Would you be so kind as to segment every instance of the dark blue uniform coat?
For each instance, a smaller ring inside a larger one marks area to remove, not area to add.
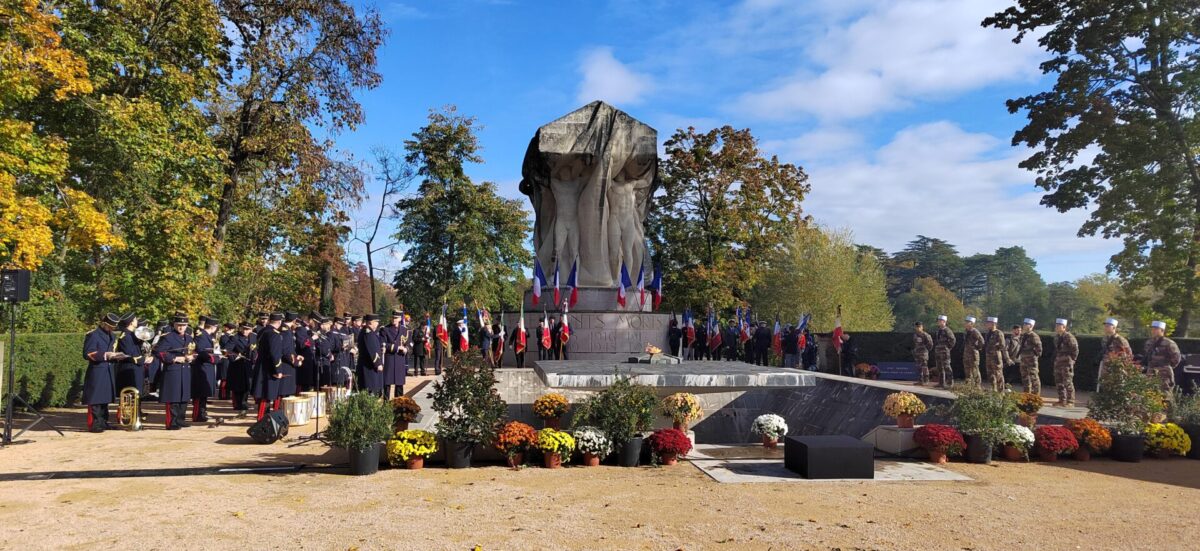
[[[196,334],[194,341],[196,345],[196,356],[192,368],[192,399],[203,399],[215,397],[217,393],[216,362],[218,358],[214,355],[214,337],[205,331],[201,331]]]
[[[360,374],[359,388],[374,392],[382,392],[384,384],[383,372],[377,369],[383,367],[384,363],[381,340],[377,332],[364,327],[359,331],[358,346],[358,370]]]
[[[161,336],[155,349],[155,354],[162,363],[159,403],[176,403],[189,401],[192,395],[191,386],[192,381],[190,364],[186,363],[175,363],[176,358],[184,357],[188,354],[189,346],[193,343],[191,335],[181,335],[173,331]]]
[[[251,383],[251,355],[253,339],[256,337],[252,334],[244,337],[240,334],[235,334],[226,338],[223,349],[229,365],[227,373],[227,391],[235,393],[243,393],[249,391]]]
[[[407,369],[407,357],[400,351],[401,347],[408,347],[408,327],[390,325],[380,329],[379,335],[384,354],[384,362],[383,385],[398,385],[402,386],[405,384]]]
[[[139,396],[144,396],[145,363],[142,353],[142,342],[131,332],[126,332],[121,335],[118,344],[118,351],[126,354],[129,358],[119,361],[116,367],[116,389],[118,393],[124,388],[132,387],[138,390]]]
[[[254,398],[271,402],[281,395],[279,394],[281,380],[273,377],[276,373],[282,372],[282,362],[283,340],[282,335],[275,328],[268,326],[258,332],[257,353],[253,391]]]
[[[298,394],[297,370],[294,364],[296,355],[296,346],[295,333],[291,330],[285,329],[278,332],[282,342],[281,348],[282,362],[278,370],[283,373],[283,377],[279,382],[279,396],[286,397]]]
[[[114,352],[117,343],[113,334],[97,327],[85,335],[83,350],[84,359],[88,361],[88,365],[84,379],[82,402],[87,405],[108,404],[115,401],[117,392],[116,385],[114,367],[112,363],[104,360],[105,352]]]

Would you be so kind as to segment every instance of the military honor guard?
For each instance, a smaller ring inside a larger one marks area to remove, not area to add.
[[[296,393],[315,390],[317,379],[315,356],[315,345],[312,333],[312,321],[316,314],[311,313],[303,319],[298,318],[294,323],[293,334],[295,341],[295,354],[299,360],[296,364]]]
[[[384,359],[382,343],[378,333],[379,319],[376,314],[369,314],[363,317],[365,325],[361,328],[358,338],[358,365],[360,390],[382,396],[384,387]]]
[[[983,351],[987,380],[993,391],[999,392],[1005,390],[1004,367],[1011,362],[1004,334],[998,327],[998,317],[986,317]]]
[[[84,379],[82,402],[87,405],[87,427],[89,431],[99,433],[109,428],[109,404],[115,401],[117,393],[115,376],[114,363],[123,360],[126,356],[117,350],[118,342],[113,333],[120,322],[120,317],[108,312],[100,321],[97,327],[85,335],[83,347],[83,355],[88,364]]]
[[[984,347],[984,340],[982,334],[975,328],[976,318],[968,315],[965,319],[963,354],[962,358],[964,369],[964,375],[968,384],[981,389],[981,379],[979,367],[980,354]]]
[[[934,345],[932,337],[924,330],[922,322],[914,322],[913,346],[912,351],[915,364],[919,371],[919,378],[918,385],[925,385],[929,383],[929,370],[928,366],[929,354],[933,349]]]
[[[201,328],[194,335],[195,357],[191,370],[192,380],[191,386],[192,412],[192,422],[208,422],[207,409],[208,399],[217,397],[217,382],[216,363],[219,359],[215,335],[218,324],[217,320],[201,315]]]
[[[314,332],[315,342],[315,357],[318,380],[317,385],[318,390],[321,386],[329,385],[337,359],[338,347],[342,346],[340,335],[333,332],[333,319],[319,316],[316,321],[319,331]]]
[[[1160,380],[1162,389],[1166,392],[1170,392],[1174,386],[1174,368],[1181,362],[1181,353],[1176,343],[1164,335],[1167,327],[1165,322],[1156,320],[1151,323],[1150,338],[1145,342],[1143,357],[1148,375],[1156,377]]]
[[[279,407],[281,381],[285,375],[283,371],[283,337],[281,331],[284,313],[270,313],[267,324],[259,331],[257,338],[255,373],[253,391],[258,411],[257,417],[260,421],[270,410]]]
[[[1056,405],[1070,407],[1074,406],[1075,396],[1075,390],[1073,380],[1075,363],[1079,353],[1078,339],[1068,330],[1068,320],[1059,317],[1055,324],[1055,350],[1054,359],[1055,381],[1058,397]]]
[[[1099,391],[1099,384],[1105,373],[1106,363],[1106,359],[1111,355],[1116,354],[1132,359],[1133,355],[1132,350],[1126,338],[1119,334],[1119,321],[1114,318],[1108,318],[1104,325],[1104,335],[1101,340],[1101,359],[1097,379],[1097,385],[1096,390]]]
[[[120,333],[117,350],[127,356],[116,363],[116,382],[115,389],[117,393],[126,388],[134,388],[138,393],[139,398],[145,397],[146,366],[151,362],[151,355],[144,352],[150,344],[139,339],[136,334],[139,321],[134,314],[130,313],[120,319],[119,325]]]
[[[515,358],[516,367],[520,368],[525,367],[525,354],[528,341],[528,334],[526,331],[524,317],[522,316],[518,318],[517,328],[513,330],[511,340]]]
[[[192,399],[192,380],[191,365],[195,358],[195,346],[192,335],[188,333],[189,322],[186,315],[177,314],[170,319],[172,331],[161,336],[153,352],[162,363],[161,385],[159,391],[159,402],[164,404],[166,412],[166,430],[178,430],[189,425],[185,419],[186,404]]]
[[[431,353],[432,347],[432,340],[431,321],[428,314],[426,314],[426,323],[422,324],[412,332],[411,347],[411,353],[413,358],[412,371],[413,375],[418,375],[422,376],[426,375],[425,359]]]
[[[1040,395],[1041,387],[1039,368],[1039,358],[1043,351],[1041,337],[1034,332],[1036,321],[1031,318],[1024,318],[1020,334],[1018,347],[1018,359],[1020,363],[1020,374],[1025,392]]]
[[[953,375],[951,363],[951,351],[957,342],[953,331],[947,327],[948,316],[940,315],[937,319],[937,330],[934,336],[934,356],[938,379],[938,388],[949,388],[953,382]]]
[[[280,331],[280,335],[282,343],[282,361],[280,370],[283,375],[279,384],[279,396],[276,400],[276,409],[280,404],[280,398],[297,395],[299,391],[297,376],[298,372],[298,367],[302,362],[302,358],[297,352],[295,333],[294,329],[299,318],[298,314],[294,312],[285,312],[283,322]]]
[[[408,333],[404,312],[400,310],[395,310],[388,325],[379,330],[378,334],[381,347],[383,351],[384,365],[382,385],[386,391],[386,396],[389,400],[398,395],[403,395],[403,388],[405,384],[407,371]]]
[[[218,355],[217,366],[217,377],[218,387],[217,398],[223,400],[229,398],[228,387],[228,376],[229,358],[224,353],[229,343],[229,340],[237,334],[237,324],[227,322],[223,324],[217,338],[217,342],[221,351]]]

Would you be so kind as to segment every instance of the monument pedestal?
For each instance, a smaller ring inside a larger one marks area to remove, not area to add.
[[[641,305],[638,293],[634,291],[627,295],[626,307],[622,309],[616,302],[616,289],[598,288],[580,288],[577,305],[568,312],[570,338],[566,347],[568,359],[593,360],[619,357],[623,359],[644,354],[647,343],[657,346],[667,355],[671,351],[666,338],[672,313],[651,312],[651,295],[647,292],[645,306]],[[532,293],[528,290],[525,295],[525,324],[528,335],[525,367],[532,367],[537,358],[536,329],[543,316],[562,319],[561,304],[554,304],[553,289],[545,289],[537,306],[532,305]],[[518,312],[505,312],[502,317],[510,338],[517,325]],[[505,359],[506,365],[513,366],[515,361],[509,340],[506,344]],[[566,300],[568,291],[564,287],[562,300]]]
[[[879,451],[896,456],[908,457],[921,456],[923,452],[913,439],[916,428],[900,428],[894,425],[879,425],[861,439],[871,444]]]

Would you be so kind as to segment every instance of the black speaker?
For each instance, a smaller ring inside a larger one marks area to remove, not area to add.
[[[253,425],[247,430],[247,434],[257,443],[262,444],[271,444],[288,435],[288,420],[282,411],[270,411],[264,418]]]
[[[30,270],[4,270],[0,272],[0,301],[7,302],[25,302],[29,300],[30,282]]]

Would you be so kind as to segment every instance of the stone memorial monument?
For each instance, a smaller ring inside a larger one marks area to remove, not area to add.
[[[626,306],[620,308],[615,300],[623,263],[635,285],[639,269],[644,269],[647,285],[653,273],[643,226],[653,194],[658,186],[657,131],[606,103],[595,101],[539,128],[531,139],[523,161],[520,190],[529,197],[535,214],[533,250],[551,282],[557,266],[563,290],[572,266],[576,264],[580,299],[569,311],[571,337],[568,347],[569,359],[598,359],[620,354],[640,353],[648,342],[667,351],[666,336],[670,314],[652,313],[648,291],[644,306],[635,288],[629,290]],[[543,310],[560,317],[564,305],[553,303],[553,290],[546,289],[538,306],[532,305],[531,292],[525,294],[526,327],[532,335]],[[530,342],[527,366],[536,360],[536,347]],[[504,320],[510,329],[515,327],[516,315]]]

